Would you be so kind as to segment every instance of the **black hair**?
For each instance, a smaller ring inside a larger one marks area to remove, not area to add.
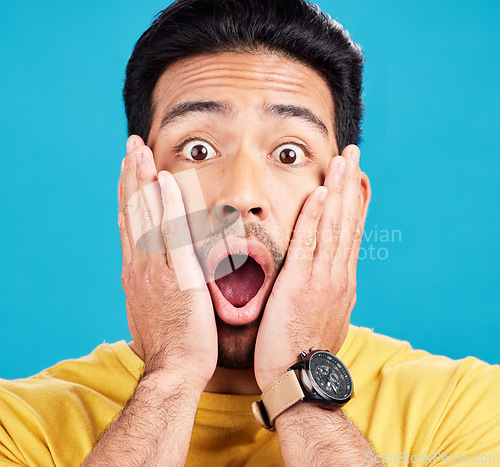
[[[177,0],[157,15],[152,25],[138,40],[128,63],[123,91],[129,134],[137,134],[147,141],[154,112],[152,97],[156,83],[167,67],[176,60],[196,55],[222,52],[266,50],[280,53],[309,65],[325,78],[331,90],[334,104],[334,126],[339,152],[348,144],[360,144],[362,110],[362,77],[363,57],[359,46],[354,43],[342,26],[320,10],[317,6],[303,0]]]

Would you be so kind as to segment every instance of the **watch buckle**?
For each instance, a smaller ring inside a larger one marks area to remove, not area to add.
[[[276,427],[270,425],[269,416],[268,418],[267,412],[263,403],[261,399],[252,403],[252,410],[255,417],[260,426],[264,428],[269,431],[274,432]]]

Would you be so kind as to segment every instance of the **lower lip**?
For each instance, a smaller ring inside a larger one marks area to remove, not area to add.
[[[255,296],[243,307],[234,307],[223,295],[220,290],[214,282],[207,283],[216,312],[220,319],[228,324],[238,326],[247,324],[252,322],[258,318],[262,309],[265,297],[265,293],[268,287],[268,282],[266,277],[263,284]]]

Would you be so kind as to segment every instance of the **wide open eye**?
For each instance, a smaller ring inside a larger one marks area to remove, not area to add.
[[[180,154],[187,159],[197,161],[202,161],[210,159],[216,156],[218,154],[215,150],[211,145],[204,141],[200,140],[193,140],[186,143],[181,149]]]
[[[299,165],[306,161],[306,156],[304,151],[299,145],[287,143],[278,147],[273,151],[272,155],[275,160],[287,165]]]

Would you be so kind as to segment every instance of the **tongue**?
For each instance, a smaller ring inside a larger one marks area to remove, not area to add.
[[[257,293],[264,282],[265,276],[264,272],[261,267],[253,258],[242,255],[232,255],[222,260],[217,267],[215,273],[215,277],[223,276],[215,280],[215,281],[223,296],[235,307],[242,307],[248,303]],[[234,264],[242,265],[234,269]],[[227,271],[225,274],[220,271]]]

